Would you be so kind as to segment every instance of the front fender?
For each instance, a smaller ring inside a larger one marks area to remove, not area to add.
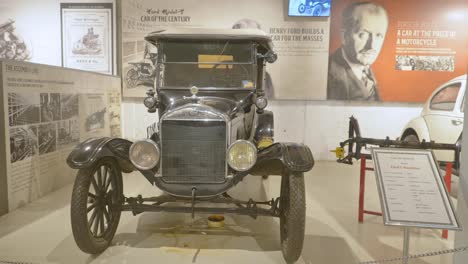
[[[314,159],[309,147],[303,144],[293,143],[276,143],[260,151],[257,156],[257,161],[253,168],[248,173],[261,176],[266,175],[282,175],[285,171],[304,172],[311,170],[314,165]]]
[[[135,170],[129,159],[129,149],[133,142],[124,139],[118,138],[100,137],[102,138],[91,138],[77,145],[68,156],[67,163],[71,168],[76,169],[89,168],[102,158],[107,157],[111,157],[116,159],[123,172],[130,172]]]

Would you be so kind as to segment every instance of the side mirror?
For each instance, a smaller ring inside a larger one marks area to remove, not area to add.
[[[274,63],[277,59],[277,57],[278,57],[276,53],[270,50],[270,51],[266,52],[268,53],[262,54],[257,54],[258,59],[259,58],[263,58],[266,62],[270,63]]]
[[[272,51],[268,51],[265,55],[265,60],[269,63],[273,63],[277,60],[277,56],[278,57],[276,53]]]

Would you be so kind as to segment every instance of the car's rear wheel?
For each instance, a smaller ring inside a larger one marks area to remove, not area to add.
[[[305,217],[306,213],[305,206],[305,190],[303,173],[295,172],[288,175],[283,175],[281,183],[280,212],[280,233],[281,245],[283,256],[287,263],[293,263],[298,260],[302,252],[305,229]]]
[[[121,172],[115,161],[111,159],[102,159],[90,168],[80,169],[77,175],[73,188],[71,203],[71,223],[74,238],[79,248],[84,252],[91,254],[98,254],[105,250],[109,245],[115,234],[120,218],[121,212],[120,207],[123,195],[122,178]]]
[[[415,134],[408,134],[403,137],[402,141],[407,142],[414,143],[418,143],[420,142],[418,136]]]
[[[301,3],[298,7],[298,12],[302,14],[302,12],[303,14],[306,8],[305,5]]]

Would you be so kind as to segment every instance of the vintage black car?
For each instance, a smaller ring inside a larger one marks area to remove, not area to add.
[[[108,247],[116,231],[122,211],[131,211],[135,215],[144,211],[184,213],[231,214],[280,217],[280,236],[283,255],[288,263],[294,262],[300,257],[303,244],[305,224],[305,193],[303,173],[312,169],[314,163],[311,151],[303,144],[274,142],[273,113],[265,110],[267,103],[262,86],[266,62],[274,62],[278,56],[273,52],[271,38],[260,30],[246,29],[191,29],[161,30],[147,35],[146,40],[157,47],[158,53],[156,69],[155,89],[150,89],[144,102],[149,112],[156,113],[154,119],[159,121],[149,126],[147,138],[134,142],[118,138],[92,138],[80,144],[72,151],[67,160],[70,167],[79,169],[73,189],[71,205],[71,219],[73,234],[77,244],[82,251],[93,254],[100,253]],[[239,200],[230,196],[227,192],[245,177],[277,175],[282,176],[280,196],[269,201]],[[163,191],[164,195],[149,198],[123,196],[122,174],[138,170],[150,183]]]

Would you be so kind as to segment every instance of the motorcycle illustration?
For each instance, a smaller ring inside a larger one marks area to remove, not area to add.
[[[150,86],[152,88],[156,72],[154,67],[153,67],[152,63],[145,61],[139,62],[128,62],[132,67],[127,71],[125,79],[128,88],[133,88],[139,85]]]
[[[305,3],[306,4],[302,3],[298,6],[298,12],[301,14],[305,13],[310,13],[314,16],[320,16],[323,10],[328,9],[330,8],[330,4],[329,0],[324,0],[320,1],[314,0],[306,0]]]
[[[86,34],[74,44],[72,52],[73,54],[88,55],[98,55],[102,53],[102,43],[99,37],[99,34],[94,34],[93,26],[92,28],[88,28],[88,33]]]

